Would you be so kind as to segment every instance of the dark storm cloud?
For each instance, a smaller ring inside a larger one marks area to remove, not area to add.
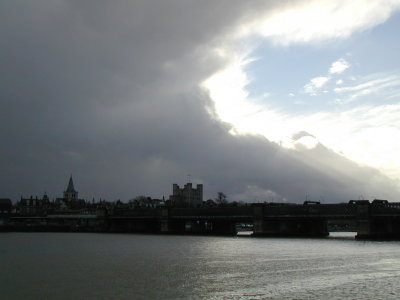
[[[228,133],[230,126],[212,117],[207,111],[213,107],[207,94],[197,86],[201,82],[227,63],[213,54],[213,49],[228,42],[227,38],[235,26],[270,7],[269,2],[261,6],[257,1],[179,1],[12,1],[0,3],[1,66],[0,70],[1,168],[0,196],[16,198],[20,195],[40,194],[46,190],[53,197],[60,196],[66,185],[69,174],[73,173],[77,188],[86,199],[94,196],[126,200],[139,194],[147,194],[157,197],[170,195],[172,182],[185,183],[188,174],[205,184],[206,196],[211,196],[222,190],[232,199],[267,201],[273,199],[303,202],[305,193],[331,201],[345,201],[359,195],[382,197],[398,197],[398,191],[390,182],[375,170],[359,167],[320,146],[312,150],[296,151],[286,150],[260,136],[247,135],[233,136]],[[328,162],[335,160],[335,168]]]

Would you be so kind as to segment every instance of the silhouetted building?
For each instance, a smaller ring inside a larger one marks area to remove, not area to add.
[[[3,215],[10,214],[12,210],[12,203],[10,199],[6,198],[0,198],[0,215]]]
[[[183,188],[180,188],[178,184],[173,184],[173,195],[170,196],[169,200],[173,206],[188,207],[194,207],[201,206],[203,201],[203,185],[198,183],[196,188],[192,188],[192,183],[186,183]]]
[[[20,214],[23,215],[37,215],[46,214],[51,205],[48,197],[46,193],[45,193],[42,198],[41,198],[30,196],[30,198],[24,198],[22,197],[17,205],[17,209]]]
[[[140,196],[129,201],[129,206],[132,208],[155,208],[163,205],[164,203],[162,200],[158,199],[153,199],[150,197]]]

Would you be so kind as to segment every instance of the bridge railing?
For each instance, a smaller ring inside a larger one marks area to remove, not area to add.
[[[348,204],[321,204],[320,210],[320,214],[325,215],[349,216],[353,216],[356,215],[357,209],[358,208],[354,205]]]
[[[212,217],[221,216],[238,216],[247,217],[245,216],[251,217],[253,214],[253,207],[247,207],[241,206],[243,207],[211,207],[189,208],[170,208],[169,214],[173,217],[174,216],[184,217],[193,216],[208,216]]]
[[[356,206],[347,204],[320,204],[316,205],[264,205],[264,216],[282,216],[286,215],[295,216],[329,216],[333,215],[340,216],[351,216],[356,214]]]
[[[356,217],[358,213],[360,204],[356,204],[352,203],[348,204],[311,204],[307,205],[295,204],[259,204],[252,206],[224,207],[209,207],[187,208],[170,207],[158,208],[146,208],[126,210],[127,209],[115,210],[113,214],[114,217],[152,217],[157,218],[162,216],[163,210],[167,210],[167,215],[170,217],[184,218],[189,217],[238,217],[253,218],[256,206],[261,209],[263,217],[279,217],[283,216],[290,217],[344,217]],[[392,203],[366,204],[362,205],[368,205],[371,215],[400,215],[400,203]]]
[[[116,217],[160,217],[161,215],[161,209],[157,208],[137,208],[133,209],[122,209],[114,210],[113,212],[113,216]]]
[[[389,203],[375,204],[371,204],[371,215],[379,216],[380,215],[400,215],[400,203],[398,202],[387,202]]]

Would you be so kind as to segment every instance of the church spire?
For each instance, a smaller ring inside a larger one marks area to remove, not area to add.
[[[66,192],[75,192],[74,185],[73,183],[72,174],[71,174],[67,188]]]
[[[70,201],[77,200],[78,198],[78,192],[75,190],[73,182],[72,176],[71,174],[69,181],[66,191],[64,191],[64,199],[70,202]]]

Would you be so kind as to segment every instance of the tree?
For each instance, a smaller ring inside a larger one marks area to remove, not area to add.
[[[218,192],[217,197],[216,199],[215,199],[218,204],[221,205],[226,204],[227,202],[227,198],[226,194],[225,194],[222,192]]]
[[[142,195],[139,195],[134,198],[129,200],[129,205],[131,208],[138,207],[142,206],[143,204],[147,199],[147,197]]]

